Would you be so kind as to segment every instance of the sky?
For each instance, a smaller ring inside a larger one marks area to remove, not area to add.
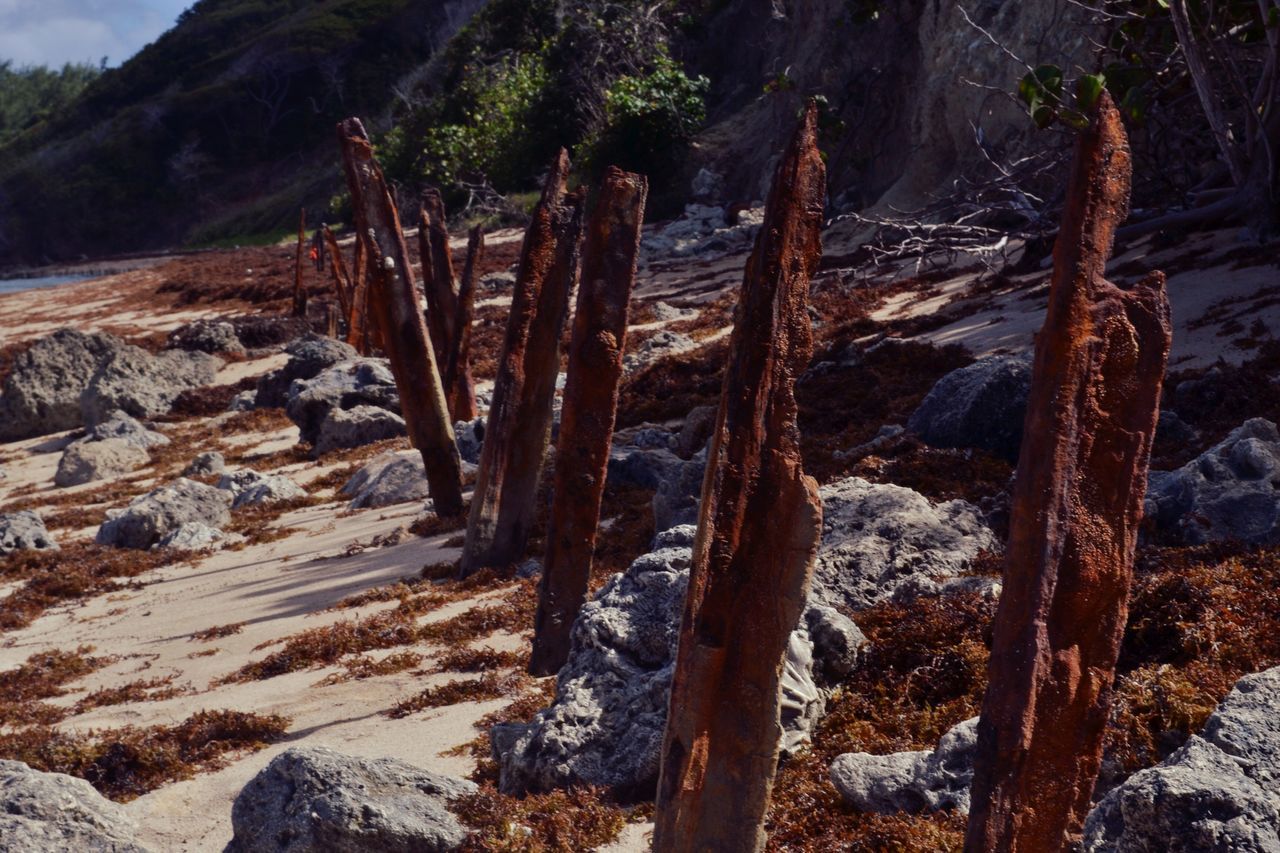
[[[88,62],[96,65],[105,55],[110,66],[118,66],[173,25],[177,16],[195,0],[0,0],[0,60],[10,60],[16,65],[39,65],[60,66],[66,62]]]

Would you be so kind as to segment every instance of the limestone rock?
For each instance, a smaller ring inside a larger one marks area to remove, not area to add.
[[[425,500],[430,495],[421,453],[415,450],[384,453],[364,465],[340,490],[340,494],[351,498],[350,509],[356,509],[380,507],[400,503]]]
[[[306,497],[307,493],[296,483],[284,475],[265,475],[249,468],[220,476],[217,489],[228,491],[233,495],[232,509],[236,509],[245,506],[267,505],[283,501]]]
[[[369,850],[390,853],[435,853],[457,849],[468,833],[448,809],[449,800],[476,792],[474,783],[432,773],[391,758],[370,759],[347,756],[324,747],[293,747],[278,756],[240,791],[231,810],[234,836],[224,853],[364,853]]]
[[[944,734],[936,749],[880,755],[849,753],[838,756],[831,765],[830,774],[833,783],[847,803],[860,811],[885,813],[951,810],[967,813],[969,809],[974,754],[977,738],[977,718],[972,718],[957,725]]]
[[[136,841],[137,825],[124,807],[103,797],[86,781],[64,774],[38,771],[19,761],[0,760],[0,849],[7,851],[92,851],[96,853],[145,853],[145,849]]]
[[[1280,437],[1275,423],[1255,417],[1234,430],[1222,441],[1176,471],[1150,471],[1144,508],[1146,517],[1158,531],[1192,544],[1225,540],[1235,540],[1252,544],[1274,544],[1280,541]]]
[[[67,447],[59,461],[54,480],[56,487],[68,487],[100,480],[112,479],[146,465],[151,460],[146,450],[132,444],[127,439],[112,438],[103,440],[75,442]]]
[[[256,407],[283,407],[287,401],[290,387],[294,381],[311,379],[327,368],[342,361],[358,357],[355,349],[342,342],[310,333],[290,344],[284,351],[291,357],[285,366],[262,377],[258,383],[254,400]]]
[[[245,537],[239,534],[228,533],[219,529],[200,522],[185,522],[159,540],[156,547],[187,551],[201,551],[244,541]]]
[[[624,365],[627,372],[632,373],[660,359],[696,349],[699,345],[693,339],[683,334],[666,330],[660,330],[640,344],[635,351],[624,356]]]
[[[312,378],[295,380],[289,389],[285,408],[288,415],[300,429],[301,440],[315,445],[319,439],[322,425],[334,410],[347,410],[362,406],[383,408],[399,416],[401,412],[395,379],[385,361],[378,359],[357,358],[341,362],[325,369]]]
[[[20,550],[57,550],[58,546],[49,533],[40,515],[34,511],[24,510],[0,515],[0,557]]]
[[[101,364],[126,345],[114,336],[103,334],[87,334],[70,329],[61,329],[42,339],[16,357],[0,398],[0,441],[9,441],[76,428],[82,424],[80,397]]]
[[[823,542],[814,572],[814,597],[823,604],[859,609],[895,597],[909,597],[915,593],[938,594],[943,581],[962,572],[981,551],[999,548],[999,543],[974,506],[960,499],[936,504],[911,489],[889,484],[876,484],[854,477],[821,488],[824,509]]]
[[[133,499],[126,508],[107,511],[107,518],[98,531],[96,541],[100,544],[139,549],[148,549],[187,522],[200,522],[211,527],[220,527],[229,521],[232,497],[229,492],[181,478],[176,481]]]
[[[593,600],[584,605],[573,627],[569,660],[558,676],[555,702],[530,724],[504,724],[491,731],[494,753],[501,766],[501,791],[508,793],[549,790],[579,783],[609,787],[625,797],[650,795],[658,777],[661,746],[695,527],[683,526],[658,534],[653,551],[638,558],[625,572],[614,576]],[[789,751],[798,747],[821,711],[823,700],[811,676],[813,642],[803,627],[792,636],[784,676],[784,744]]]
[[[221,475],[225,470],[225,458],[219,451],[209,451],[198,454],[182,473],[184,477]]]
[[[992,356],[946,374],[935,384],[908,421],[908,428],[928,444],[949,448],[980,448],[1013,461],[1017,460],[1031,380],[1031,362],[1025,356]]]
[[[108,414],[106,418],[89,429],[86,440],[91,441],[101,441],[109,439],[119,439],[144,450],[171,444],[170,438],[159,432],[148,429],[136,419],[122,411],[117,410]]]
[[[221,361],[212,356],[202,352],[167,351],[155,356],[137,347],[124,345],[101,363],[82,392],[79,400],[82,420],[88,427],[107,421],[118,409],[136,418],[148,418],[167,413],[175,399],[185,390],[212,384]]]
[[[661,530],[684,524],[697,524],[698,510],[707,460],[707,452],[704,448],[691,458],[682,462],[678,466],[668,467],[665,474],[657,483],[652,501],[656,529]]]
[[[213,354],[222,352],[242,354],[246,351],[238,336],[235,325],[229,322],[212,320],[199,320],[174,330],[168,335],[167,348],[201,352]]]
[[[406,435],[406,425],[402,417],[392,411],[374,406],[360,405],[349,409],[335,408],[330,410],[320,425],[314,448],[316,455],[322,455],[333,450],[357,447],[382,440]]]
[[[480,417],[469,421],[460,421],[454,424],[455,438],[461,458],[465,463],[478,464],[485,433],[485,417]]]

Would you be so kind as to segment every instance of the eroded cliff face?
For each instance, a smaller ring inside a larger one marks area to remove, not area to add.
[[[1066,0],[912,0],[882,4],[869,0],[731,0],[684,47],[692,68],[712,78],[708,128],[700,135],[689,167],[710,169],[724,177],[721,202],[763,198],[761,185],[771,173],[772,161],[804,98],[818,93],[829,101],[828,127],[835,119],[845,124],[822,139],[830,174],[830,200],[839,208],[915,209],[985,160],[981,146],[997,161],[1045,144],[1013,96],[1017,80],[1027,71],[1010,53],[1032,66],[1045,62],[1089,67],[1089,27],[1084,10]],[[881,7],[874,20],[857,20],[859,12]]]

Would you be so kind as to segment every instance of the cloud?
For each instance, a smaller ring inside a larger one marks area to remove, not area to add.
[[[106,55],[112,65],[118,65],[168,29],[190,0],[41,0],[37,4],[27,0],[0,0],[0,60],[12,60],[16,65],[41,64],[58,66],[66,62],[97,62]]]

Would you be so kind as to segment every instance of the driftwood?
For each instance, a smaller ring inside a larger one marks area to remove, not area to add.
[[[622,373],[629,301],[635,273],[647,191],[646,178],[611,167],[605,176],[597,203],[586,229],[582,274],[575,312],[554,475],[554,493],[529,672],[536,675],[552,675],[564,665],[569,649],[570,629],[587,593]]]
[[[411,441],[422,454],[434,508],[439,517],[459,515],[463,510],[461,464],[430,339],[419,307],[409,257],[396,210],[360,120],[352,118],[338,124],[338,133],[358,230],[367,237],[369,304],[396,380],[402,410]]]
[[[763,826],[777,764],[781,737],[780,688],[786,645],[802,613],[820,537],[822,510],[816,482],[802,472],[794,382],[808,364],[813,349],[807,304],[809,279],[818,266],[826,174],[816,143],[816,105],[810,104],[775,175],[762,226],[746,269],[717,421],[710,448],[672,687],[655,816],[654,851],[762,850],[765,839]]]
[[[334,275],[335,289],[344,322],[351,323],[351,304],[352,287],[340,249],[334,235],[327,225],[322,225],[321,230],[325,245],[332,260],[331,265]]]
[[[494,388],[459,571],[463,578],[484,567],[505,567],[522,558],[534,518],[536,490],[549,437],[561,339],[570,295],[577,280],[582,218],[582,193],[564,194],[569,165],[567,153],[562,150],[551,169],[524,240],[507,330]]]
[[[1079,835],[1098,772],[1117,658],[1126,618],[1135,546],[1162,383],[1171,342],[1171,328],[1163,274],[1153,273],[1128,291],[1102,277],[1117,228],[1127,213],[1131,173],[1130,151],[1118,112],[1104,93],[1091,126],[1079,139],[1062,225],[1054,252],[1055,264],[1044,327],[1037,338],[1033,378],[1013,499],[1002,595],[995,619],[988,687],[981,716],[966,851],[1048,851],[1065,849]]]

